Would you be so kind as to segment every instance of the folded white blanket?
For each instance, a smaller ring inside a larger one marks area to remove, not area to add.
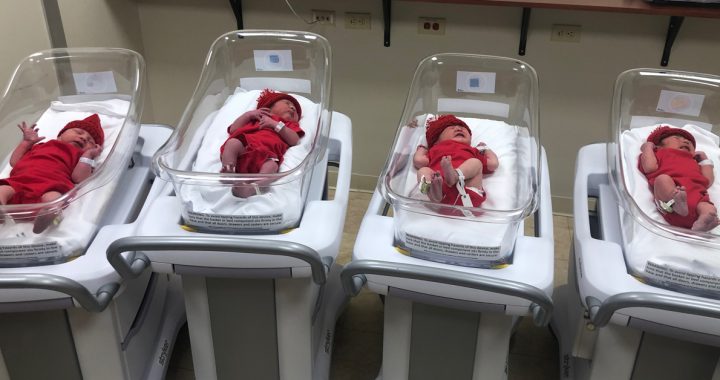
[[[185,214],[190,213],[195,216],[191,224],[202,225],[206,220],[209,226],[218,229],[225,229],[217,225],[227,220],[227,230],[250,229],[264,229],[275,230],[292,226],[300,219],[303,205],[298,182],[282,185],[272,185],[269,192],[242,199],[232,195],[229,187],[224,185],[195,187],[191,186],[181,187],[179,192],[185,208]],[[260,90],[246,91],[240,90],[228,98],[220,110],[210,115],[203,123],[208,125],[200,130],[207,128],[197,151],[197,156],[192,168],[193,172],[206,172],[217,173],[221,170],[220,148],[228,138],[227,127],[238,117],[245,112],[256,108]],[[301,127],[305,133],[297,145],[289,148],[285,155],[279,171],[286,171],[298,166],[311,151],[318,125],[319,115],[319,106],[301,95],[292,94],[298,101],[302,109]],[[235,220],[241,217],[255,216],[258,224],[254,225],[248,217],[241,221]]]
[[[433,251],[459,257],[489,261],[497,261],[511,254],[518,223],[484,223],[481,216],[476,218],[454,219],[440,215],[434,216],[403,212],[396,208],[395,219],[396,237],[403,241],[411,249],[430,250],[429,246],[434,246]],[[499,165],[496,171],[483,177],[483,187],[488,195],[481,207],[492,210],[508,210],[517,207],[518,193],[518,176],[527,169],[520,168],[532,164],[522,160],[529,151],[527,131],[522,128],[499,121],[483,119],[461,118],[472,130],[472,144],[475,146],[482,142],[498,156]],[[408,161],[409,169],[405,176],[392,184],[394,192],[415,198],[427,200],[426,196],[417,191],[417,170]],[[426,145],[425,136],[425,128],[414,128],[404,127],[403,134],[408,133],[406,151],[411,157],[418,145]],[[418,125],[424,125],[426,118],[421,118]]]
[[[82,253],[95,232],[103,205],[109,200],[112,190],[106,186],[92,191],[68,205],[63,214],[63,221],[55,228],[50,228],[40,234],[33,234],[32,223],[16,223],[8,218],[0,228],[0,259],[38,259],[62,256],[73,256]],[[124,124],[126,113],[117,116],[122,109],[128,111],[129,101],[114,99],[99,102],[69,103],[53,102],[50,108],[43,113],[37,122],[40,136],[44,136],[47,140],[56,138],[59,131],[70,121],[83,119],[98,112],[105,135],[105,140],[102,154],[95,160],[101,163],[106,159]],[[9,155],[0,174],[0,178],[6,178],[12,168],[7,164]],[[18,128],[13,125],[6,128]]]
[[[720,251],[708,247],[661,237],[644,227],[621,209],[621,227],[625,248],[625,257],[630,270],[636,274],[642,274],[651,279],[701,289],[708,289],[712,286],[719,286],[716,290],[720,290]],[[667,224],[655,206],[654,199],[646,178],[638,167],[640,148],[652,131],[661,124],[624,131],[621,136],[622,152],[622,161],[628,193],[647,217],[659,223]],[[711,199],[716,205],[720,204],[720,158],[719,137],[704,129],[690,124],[680,127],[690,132],[696,138],[696,150],[705,152],[716,164],[714,168],[715,180],[708,191]],[[690,278],[700,274],[716,278],[715,280],[691,281]],[[715,234],[720,233],[720,227],[711,232]]]

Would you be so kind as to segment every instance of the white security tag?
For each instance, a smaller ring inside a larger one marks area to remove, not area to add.
[[[495,89],[496,73],[492,72],[475,72],[457,71],[457,91],[460,92],[485,93],[495,93]]]
[[[75,85],[78,94],[89,94],[112,93],[117,93],[117,88],[113,73],[112,71],[104,71],[102,72],[73,73]]]
[[[291,50],[254,50],[254,58],[256,71],[293,71],[292,53]]]

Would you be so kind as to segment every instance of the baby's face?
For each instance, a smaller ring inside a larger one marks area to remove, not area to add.
[[[660,143],[660,147],[664,148],[668,148],[688,151],[690,153],[694,155],[695,149],[691,141],[679,135],[672,135],[663,139]]]
[[[276,115],[285,120],[293,121],[298,122],[298,115],[295,107],[293,103],[286,99],[281,99],[273,104],[270,110],[272,114]]]
[[[469,131],[464,127],[460,125],[455,125],[446,127],[440,135],[437,141],[452,140],[465,144],[470,145],[471,141],[471,135]]]
[[[70,128],[61,134],[61,135],[56,139],[63,142],[68,143],[77,147],[84,151],[91,148],[96,146],[95,140],[88,132],[83,129],[79,128]]]

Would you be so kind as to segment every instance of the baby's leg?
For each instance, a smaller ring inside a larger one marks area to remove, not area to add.
[[[223,152],[221,155],[221,164],[222,164],[220,172],[225,173],[235,173],[237,160],[241,154],[245,153],[245,147],[239,139],[234,138],[230,139],[225,143]]]
[[[692,230],[703,231],[709,231],[720,225],[720,219],[718,219],[716,207],[712,204],[708,202],[699,202],[696,209],[699,215],[698,218],[692,226]]]
[[[466,185],[471,186],[480,187],[482,184],[482,170],[483,166],[481,161],[475,158],[465,160],[458,168],[463,174],[466,181]],[[445,182],[449,186],[454,186],[458,181],[459,175],[456,170],[452,166],[452,161],[450,156],[446,156],[441,159],[441,167]],[[470,181],[476,177],[480,177],[474,183]]]
[[[38,214],[33,225],[33,232],[37,234],[41,233],[45,230],[51,225],[55,224],[56,225],[60,223],[61,219],[61,210],[51,211],[46,211],[46,209],[41,209]],[[56,191],[51,191],[43,194],[41,197],[41,202],[50,202],[55,200],[62,196],[62,194]]]
[[[0,204],[5,205],[7,205],[10,200],[15,194],[15,190],[9,185],[0,185]]]
[[[654,188],[653,190],[655,199],[664,202],[669,202],[670,200],[674,200],[674,204],[672,206],[673,211],[679,215],[684,216],[688,214],[687,197],[684,187],[676,185],[673,179],[669,175],[662,174],[655,179]]]
[[[246,198],[257,193],[256,188],[270,184],[274,179],[264,179],[252,184],[247,184],[237,185],[233,187],[232,192],[234,196],[242,198]],[[262,174],[277,173],[279,166],[276,160],[268,160],[264,161],[258,173]]]

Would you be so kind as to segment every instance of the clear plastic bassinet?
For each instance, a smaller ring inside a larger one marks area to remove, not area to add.
[[[18,126],[23,120],[29,125],[36,124],[40,135],[52,140],[69,121],[82,119],[98,113],[105,136],[103,151],[96,159],[97,166],[93,175],[51,203],[17,204],[0,206],[3,222],[0,228],[0,267],[38,265],[63,262],[82,254],[94,235],[122,171],[127,167],[139,133],[139,122],[142,106],[142,82],[144,74],[144,61],[140,55],[130,50],[109,48],[72,48],[47,50],[30,55],[18,65],[0,101],[0,148],[3,154],[1,179],[7,177],[10,171],[9,159],[12,151],[23,138]],[[33,221],[42,215],[59,215],[50,227],[39,233],[33,233]]]
[[[638,167],[641,146],[653,130],[662,125],[681,128],[691,133],[696,140],[696,151],[704,151],[715,164],[714,169],[715,180],[708,191],[711,202],[720,202],[720,185],[718,181],[720,157],[720,77],[706,74],[652,69],[634,69],[622,73],[616,82],[612,114],[612,143],[608,144],[608,156],[609,178],[619,201],[619,220],[627,272],[646,283],[672,290],[716,298],[720,297],[720,237],[718,228],[706,233],[670,225],[664,220],[657,208],[647,180]]]
[[[219,37],[211,46],[197,87],[170,141],[154,157],[154,168],[159,177],[172,183],[182,206],[182,220],[177,222],[190,230],[221,233],[273,233],[297,226],[300,222],[314,166],[326,149],[330,125],[329,96],[331,72],[329,43],[321,36],[306,32],[255,30],[243,30],[228,33]],[[228,137],[227,127],[240,115],[256,108],[259,95],[265,89],[289,93],[299,101],[302,111],[300,126],[305,133],[297,145],[290,147],[284,157],[278,173],[260,174],[220,173],[220,148]],[[254,195],[244,198],[232,196],[232,187],[250,189]]]
[[[420,62],[413,79],[392,150],[378,183],[378,190],[393,207],[395,245],[401,253],[424,259],[472,267],[497,268],[511,263],[515,240],[523,219],[534,212],[537,206],[540,176],[537,98],[538,94],[537,76],[533,68],[524,62],[509,58],[464,54],[436,54]],[[432,202],[418,190],[417,171],[413,163],[413,156],[418,145],[425,145],[426,124],[429,119],[446,114],[453,114],[465,122],[472,131],[472,145],[483,142],[498,155],[499,167],[493,174],[484,175],[483,184],[488,199],[479,207],[454,206]]]

